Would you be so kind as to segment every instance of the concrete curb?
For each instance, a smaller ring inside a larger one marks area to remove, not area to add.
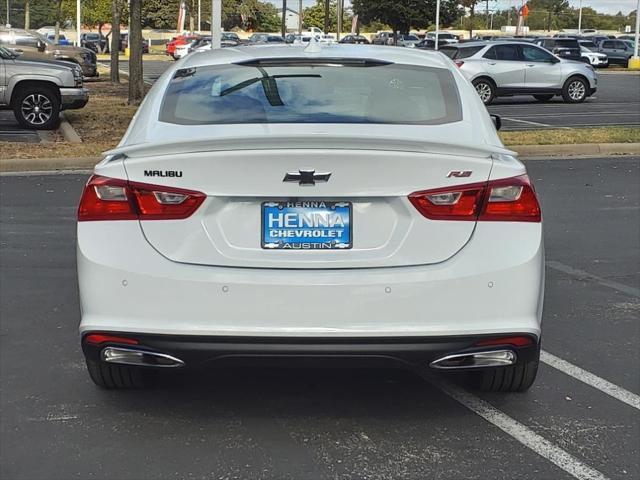
[[[68,121],[64,115],[64,113],[60,113],[60,123],[59,130],[62,135],[67,142],[72,143],[83,143],[81,138],[72,126]]]
[[[101,159],[101,157],[82,157],[78,158],[35,158],[13,159],[0,159],[0,172],[18,172],[41,171],[72,170],[83,170],[92,169]]]
[[[570,156],[596,156],[600,155],[604,156],[619,155],[640,155],[640,143],[596,143],[592,144],[573,144],[551,145],[532,145],[508,146],[516,152],[522,157],[554,157],[561,156],[565,157]]]
[[[601,144],[548,145],[532,145],[514,146],[508,147],[518,152],[519,156],[525,159],[537,158],[556,159],[570,157],[584,157],[628,155],[640,155],[640,143],[605,143]],[[98,156],[94,157],[62,158],[0,159],[0,172],[16,172],[70,170],[91,170],[102,158]]]

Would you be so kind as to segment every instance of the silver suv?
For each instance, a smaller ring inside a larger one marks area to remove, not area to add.
[[[541,47],[525,42],[469,42],[455,45],[445,45],[439,50],[453,60],[467,79],[471,81],[483,102],[488,105],[498,96],[531,95],[539,101],[545,102],[560,94],[566,103],[579,103],[595,93],[597,88],[597,76],[593,67],[582,62],[561,59]]]
[[[36,61],[24,59],[8,49],[0,47],[0,109],[12,109],[17,120],[24,128],[41,129],[51,129],[57,125],[60,110],[81,108],[87,103],[89,96],[87,90],[83,88],[83,75],[79,66],[64,61]]]

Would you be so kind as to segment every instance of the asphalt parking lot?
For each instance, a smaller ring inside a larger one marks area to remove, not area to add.
[[[168,479],[565,479],[640,479],[640,241],[640,158],[620,158],[529,161],[528,168],[539,193],[544,211],[547,273],[542,365],[537,382],[527,394],[476,394],[439,377],[422,378],[396,370],[269,370],[257,368],[188,375],[165,379],[153,390],[123,392],[101,391],[91,383],[85,371],[77,333],[79,314],[75,267],[75,208],[87,174],[0,176],[0,374],[1,378],[0,477],[10,479],[69,478]]]

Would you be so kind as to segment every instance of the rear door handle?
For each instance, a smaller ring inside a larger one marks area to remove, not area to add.
[[[496,65],[496,62],[488,62],[489,65]]]
[[[536,65],[534,64],[526,64],[527,67],[533,67]]]

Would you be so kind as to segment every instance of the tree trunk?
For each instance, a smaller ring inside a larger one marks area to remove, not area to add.
[[[324,13],[324,33],[327,34],[330,28],[330,0],[325,0]]]
[[[130,53],[129,64],[129,92],[128,103],[131,105],[139,105],[144,97],[143,64],[142,57],[142,37],[141,14],[142,0],[130,0],[130,7],[129,38],[128,45]]]
[[[120,24],[120,9],[118,4],[119,0],[112,0],[112,20],[111,18],[112,28],[110,33],[111,37],[110,52],[111,60],[110,79],[112,83],[118,84],[120,83],[119,68],[119,56]]]
[[[62,0],[57,0],[56,9],[56,20],[54,34],[54,44],[58,44],[59,40],[60,20],[60,19],[62,15]]]
[[[98,25],[98,31],[99,37],[97,47],[97,51],[100,53],[104,53],[104,49],[103,49],[101,41],[102,37],[102,28],[104,24],[105,23],[99,22]],[[105,47],[106,49],[106,45],[105,43]]]
[[[30,0],[25,0],[24,7],[25,11],[24,28],[27,30],[31,29],[30,28]]]
[[[475,9],[475,5],[472,5],[470,8],[470,15],[469,34],[469,39],[472,39],[473,37],[473,29],[474,19]]]

